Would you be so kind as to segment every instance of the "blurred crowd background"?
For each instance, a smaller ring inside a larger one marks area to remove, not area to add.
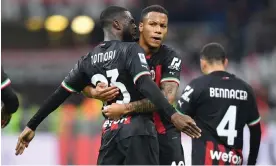
[[[2,44],[1,57],[2,65],[12,81],[12,85],[20,98],[20,108],[14,116],[9,126],[2,131],[2,146],[1,150],[2,164],[95,164],[100,140],[101,127],[103,120],[101,113],[101,102],[97,100],[87,99],[80,95],[73,95],[56,111],[43,122],[38,129],[38,133],[22,157],[14,157],[14,151],[18,134],[22,131],[28,121],[47,97],[56,89],[78,59],[103,40],[103,33],[99,26],[99,17],[102,10],[109,5],[117,5],[126,7],[132,12],[138,24],[142,9],[148,5],[159,4],[165,7],[169,12],[169,32],[165,43],[175,48],[182,57],[183,64],[182,68],[180,93],[190,80],[200,75],[199,64],[199,52],[201,47],[208,42],[218,42],[225,46],[230,61],[229,70],[249,83],[254,88],[259,109],[261,115],[263,132],[261,150],[258,161],[259,164],[276,164],[276,47],[276,0],[270,0],[141,0],[1,0],[1,35]],[[245,144],[248,144],[248,133],[245,132]],[[183,143],[188,139],[183,136]]]

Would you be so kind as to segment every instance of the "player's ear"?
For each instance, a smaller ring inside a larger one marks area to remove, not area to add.
[[[207,63],[206,60],[205,60],[201,58],[200,60],[200,64],[201,70],[203,74],[206,74]]]
[[[228,65],[228,61],[227,57],[224,61],[224,64],[223,64],[226,69]]]
[[[139,25],[139,32],[142,32],[143,30],[143,22],[140,22]]]
[[[122,28],[118,20],[114,20],[112,26],[117,30],[121,30]]]

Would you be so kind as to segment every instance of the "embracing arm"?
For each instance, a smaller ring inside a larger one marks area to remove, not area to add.
[[[134,112],[139,113],[143,113],[154,112],[156,109],[155,105],[151,103],[148,99],[143,99],[138,101],[127,103],[129,104],[125,104],[126,113]],[[161,85],[161,90],[171,105],[172,104],[173,104],[175,100],[176,95],[178,88],[178,84],[175,82],[162,82]]]

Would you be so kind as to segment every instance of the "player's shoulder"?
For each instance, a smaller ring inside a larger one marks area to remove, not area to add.
[[[91,59],[91,55],[93,55],[93,51],[89,51],[91,52],[88,52],[84,55],[80,57],[79,62],[83,62],[87,61]]]
[[[162,45],[161,46],[159,50],[160,53],[162,53],[162,57],[163,56],[167,58],[171,58],[175,57],[180,58],[178,52],[172,47],[164,44]]]
[[[211,80],[211,77],[208,75],[204,75],[200,76],[191,80],[190,84],[197,87],[203,87],[208,86]]]
[[[118,41],[117,44],[123,48],[130,49],[134,47],[139,47],[140,48],[139,44],[135,42],[128,42]]]
[[[244,87],[244,89],[251,93],[253,93],[253,89],[252,86],[247,83],[247,82],[240,78],[236,76],[235,77],[235,78],[240,85]]]
[[[138,43],[134,42],[127,42],[119,41],[117,46],[116,47],[117,50],[121,52],[125,53],[126,56],[131,55],[131,52],[143,52],[143,50]]]

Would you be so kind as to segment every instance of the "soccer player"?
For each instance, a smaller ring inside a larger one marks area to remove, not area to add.
[[[152,78],[162,91],[168,100],[170,104],[174,103],[180,81],[181,63],[181,59],[173,49],[167,46],[161,44],[167,35],[168,25],[168,12],[162,6],[156,5],[151,5],[142,10],[139,28],[140,33],[139,40],[139,44],[145,51],[148,64],[150,68]],[[114,104],[104,110],[106,115],[112,118],[117,118],[124,114],[132,112],[153,112],[153,118],[158,135],[159,145],[159,159],[160,165],[170,165],[174,162],[178,163],[182,161],[184,164],[184,156],[181,141],[181,134],[168,119],[158,113],[161,111],[156,111],[156,107],[151,103],[149,99],[145,99],[137,101],[124,104],[125,105]],[[188,132],[187,134],[191,136]]]
[[[1,101],[2,101],[4,105],[1,109],[1,128],[3,128],[7,126],[11,119],[12,115],[12,114],[16,112],[19,106],[19,102],[17,96],[14,92],[11,86],[11,81],[8,77],[8,76],[4,71],[3,67],[1,67]]]
[[[195,135],[199,135],[199,130],[192,119],[188,116],[184,116],[176,112],[174,108],[169,104],[162,93],[151,79],[143,49],[137,44],[133,42],[121,42],[124,41],[131,41],[135,35],[136,27],[133,17],[127,9],[115,6],[111,6],[103,11],[100,18],[103,27],[104,35],[104,42],[101,43],[85,56],[81,58],[62,83],[58,88],[46,101],[28,123],[26,129],[20,134],[16,150],[16,155],[21,154],[33,138],[38,125],[68,97],[73,92],[80,92],[88,85],[97,86],[97,83],[102,82],[109,85],[114,85],[120,89],[120,94],[115,100],[105,103],[109,105],[113,103],[128,103],[134,101],[141,100],[144,96],[148,98],[161,110],[164,115],[173,122],[178,129],[194,131]],[[107,120],[104,122],[102,140],[98,160],[98,165],[145,164],[149,164],[158,165],[158,142],[150,114],[134,114],[131,116],[125,116],[117,121]]]
[[[248,125],[250,129],[250,152],[248,162],[249,165],[255,165],[259,149],[261,136],[260,119],[255,99],[253,90],[247,83],[233,75],[225,71],[228,63],[224,49],[219,43],[209,43],[202,48],[200,55],[200,62],[201,70],[205,75],[191,81],[186,87],[177,105],[177,109],[183,113],[191,116],[195,120],[197,125],[202,129],[202,136],[198,139],[192,139],[192,165],[242,165],[243,131],[245,125]]]

